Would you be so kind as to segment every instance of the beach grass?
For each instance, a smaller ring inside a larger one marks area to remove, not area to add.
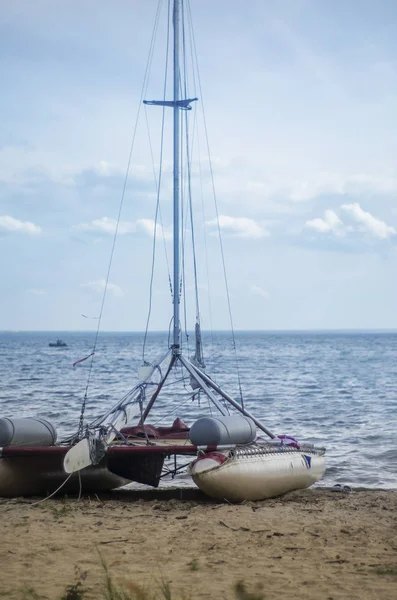
[[[199,563],[197,559],[192,559],[192,561],[190,563],[190,570],[194,572],[199,570]]]
[[[102,593],[98,596],[98,600],[194,600],[194,597],[184,593],[175,594],[172,589],[169,583],[162,577],[157,583],[155,588],[149,589],[131,580],[127,581],[122,585],[116,584],[111,575],[107,564],[102,555],[99,555],[104,577],[104,585]],[[89,592],[89,588],[85,587],[85,580],[87,573],[83,573],[76,569],[76,580],[74,583],[67,585],[59,600],[84,600]],[[238,581],[234,586],[234,592],[233,597],[237,600],[264,600],[264,596],[260,588],[256,587],[255,591],[250,591],[247,587],[244,581]],[[24,586],[20,591],[19,596],[21,600],[44,600],[48,597],[40,595],[32,586]],[[197,565],[197,560],[191,562]]]
[[[381,567],[377,567],[376,572],[379,576],[380,575],[392,576],[397,577],[397,565],[385,565]]]
[[[149,589],[132,580],[128,580],[121,584],[116,584],[111,574],[107,563],[101,553],[98,551],[101,566],[103,574],[103,584],[101,594],[96,596],[97,600],[194,600],[194,595],[183,593],[175,593],[168,582],[161,575]],[[85,600],[91,591],[86,585],[87,571],[82,571],[76,566],[75,573],[75,582],[66,586],[64,591],[57,600]],[[246,584],[244,580],[239,580],[234,585],[232,594],[233,600],[265,600],[263,585],[256,585],[254,589]],[[47,600],[48,596],[42,596],[31,586],[25,586],[19,590],[18,599],[23,600]],[[381,576],[397,577],[397,565],[386,564],[375,569],[376,573]],[[192,559],[189,565],[190,571],[199,571],[199,559]],[[7,597],[1,593],[0,598]]]

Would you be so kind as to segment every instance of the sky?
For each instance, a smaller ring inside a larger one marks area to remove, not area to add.
[[[269,330],[292,329],[397,329],[397,3],[393,0],[322,0],[249,0],[190,0],[201,82],[198,104],[189,116],[192,130],[205,113],[233,322],[235,329]],[[35,0],[0,0],[0,112],[1,116],[0,139],[0,330],[95,330],[101,305],[158,0]],[[104,331],[143,331],[148,313],[156,191],[144,109],[141,109],[101,323]],[[228,329],[230,324],[213,199],[213,189],[204,135],[198,124],[192,159],[192,200],[197,218],[197,258],[202,329]],[[165,142],[161,207],[164,236],[158,235],[150,328],[167,331],[172,314],[167,264],[172,264],[171,141]],[[146,95],[150,99],[163,97],[166,7],[164,2]],[[159,131],[161,108],[147,107],[156,176],[159,171]],[[187,327],[194,327],[195,312],[191,260],[186,260]],[[170,124],[167,116],[165,134],[170,141]]]

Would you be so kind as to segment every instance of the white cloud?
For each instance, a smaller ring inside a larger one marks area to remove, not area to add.
[[[105,216],[101,218],[93,220],[90,224],[81,224],[76,227],[78,230],[82,231],[101,232],[109,234],[114,234],[116,230],[117,222],[115,219],[109,218]],[[120,235],[132,233],[136,232],[136,225],[134,222],[126,221],[119,221],[118,232]]]
[[[345,174],[333,172],[319,172],[321,173],[309,175],[305,180],[296,180],[290,184],[289,197],[292,201],[304,201],[311,200],[319,196],[327,194],[332,195],[346,195],[361,196],[375,193],[385,195],[394,194],[397,190],[397,178],[386,174],[382,176],[369,174]]]
[[[370,213],[362,209],[358,202],[350,204],[344,204],[339,207],[344,211],[359,225],[345,225],[337,214],[331,209],[326,210],[324,218],[317,218],[310,220],[305,223],[305,227],[313,229],[320,233],[327,233],[331,232],[337,235],[343,235],[347,232],[367,232],[381,239],[387,239],[391,236],[397,233],[395,228],[386,224],[385,222],[375,217]]]
[[[94,171],[99,175],[103,177],[118,176],[125,176],[125,173],[122,168],[105,160],[101,159],[98,163],[93,166],[92,169]],[[134,176],[135,178],[139,177],[141,179],[153,179],[152,171],[148,170],[147,166],[140,164],[130,164],[129,174]]]
[[[236,237],[253,238],[258,239],[269,235],[268,233],[259,222],[257,222],[252,219],[244,217],[233,217],[225,215],[220,215],[218,220],[214,219],[207,222],[207,226],[217,226],[219,220],[219,226],[221,230],[224,230],[229,232]]]
[[[397,177],[387,170],[373,174],[363,174],[358,171],[326,170],[320,167],[314,171],[305,163],[285,168],[285,162],[282,163],[282,168],[277,164],[271,169],[264,164],[257,163],[248,165],[236,159],[232,165],[216,177],[216,190],[222,201],[233,202],[235,206],[241,206],[241,198],[244,198],[244,204],[262,212],[265,205],[267,210],[278,213],[293,212],[299,211],[299,204],[312,201],[319,197],[330,196],[340,196],[342,202],[345,195],[358,200],[363,197],[371,199],[375,194],[383,197],[394,196],[397,192]]]
[[[44,290],[40,289],[29,289],[25,291],[30,294],[32,294],[38,296],[42,296],[47,294],[48,293]]]
[[[357,194],[368,192],[383,194],[387,195],[397,193],[397,178],[386,174],[382,176],[369,174],[355,174],[347,178],[344,187],[344,193]]]
[[[153,239],[155,225],[154,220],[150,219],[139,219],[136,223],[137,227],[146,233]],[[156,231],[156,238],[163,238],[163,236],[166,241],[172,239],[172,231],[168,228],[164,228],[159,224],[157,224]]]
[[[330,173],[319,173],[310,175],[305,179],[291,181],[288,193],[290,200],[297,202],[311,200],[319,196],[327,194],[339,195],[344,193],[345,180],[341,175]]]
[[[108,162],[104,160],[100,160],[99,163],[98,167],[96,169],[99,175],[106,177],[111,176],[117,174],[117,176],[120,172],[119,169],[112,165]]]
[[[103,279],[94,281],[79,285],[82,289],[88,292],[91,292],[95,294],[103,294],[106,286],[106,281]],[[125,295],[122,290],[117,284],[109,283],[107,285],[107,291],[111,293],[116,297],[121,297]]]
[[[263,198],[270,199],[284,197],[295,203],[310,201],[320,196],[329,195],[338,196],[349,195],[357,197],[374,194],[391,195],[397,193],[397,178],[389,173],[379,174],[346,173],[335,171],[325,171],[321,170],[314,172],[307,170],[306,165],[303,165],[300,173],[277,171],[269,174],[267,179],[252,178],[246,182],[245,186],[241,186],[242,175],[234,172],[225,174],[221,181],[220,189],[223,193],[232,194],[238,192],[238,196],[244,194],[247,199],[252,202],[259,200],[263,203]],[[253,177],[257,177],[258,173],[252,173]]]
[[[320,172],[310,174],[304,179],[296,179],[289,184],[289,188],[288,195],[291,200],[298,202],[311,200],[319,196],[327,194],[332,195],[343,195],[348,194],[358,196],[370,193],[377,193],[387,195],[397,192],[397,178],[387,175],[382,176],[369,174],[346,174],[334,172]]]
[[[341,209],[347,212],[356,222],[360,223],[362,229],[381,239],[386,239],[393,235],[396,235],[396,229],[393,227],[388,225],[383,221],[375,217],[371,214],[363,210],[357,202],[352,204],[345,204],[341,206]]]
[[[332,232],[335,234],[339,235],[343,234],[343,224],[341,220],[333,210],[329,209],[325,211],[324,218],[317,218],[307,221],[305,224],[306,227],[314,229],[319,232],[323,233]]]
[[[268,292],[259,286],[255,285],[252,285],[251,288],[251,292],[255,294],[260,296],[265,299],[269,299],[270,296]]]
[[[154,220],[143,218],[136,221],[119,221],[118,234],[121,235],[136,233],[141,231],[153,238],[154,232]],[[94,232],[109,234],[114,234],[116,230],[117,220],[106,217],[93,220],[91,223],[77,225],[76,229],[81,231]],[[162,228],[160,224],[157,224],[156,235],[159,239],[163,237],[167,240],[172,239],[172,231],[168,228]]]
[[[42,228],[28,221],[21,221],[10,216],[5,215],[0,217],[0,229],[4,229],[10,231],[26,233],[33,235],[37,235],[42,232]]]

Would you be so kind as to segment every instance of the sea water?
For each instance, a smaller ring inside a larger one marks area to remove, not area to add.
[[[371,488],[397,488],[397,333],[237,332],[234,341],[230,333],[203,334],[207,370],[226,391],[240,401],[241,393],[246,408],[276,434],[285,434],[326,447],[327,469],[322,485],[340,483]],[[85,417],[88,421],[105,412],[137,383],[137,369],[142,363],[142,333],[100,333],[88,385],[91,358],[73,368],[73,362],[91,354],[95,335],[91,332],[6,332],[0,334],[0,417],[39,416],[54,422],[61,437],[77,430],[83,398],[87,389]],[[187,385],[176,392],[167,387],[147,422],[168,425],[179,415],[190,425],[198,416],[209,412],[208,400],[190,397],[190,389]],[[169,342],[167,333],[151,333],[148,338],[145,360],[154,360],[165,352]],[[59,337],[67,343],[67,348],[50,348],[48,344]],[[184,339],[185,351],[192,355],[192,340]]]

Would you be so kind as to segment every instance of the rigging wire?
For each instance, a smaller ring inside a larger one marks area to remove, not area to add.
[[[191,173],[189,156],[187,147],[187,158],[186,163],[187,165],[186,174],[183,178],[184,189],[182,191],[181,213],[182,231],[182,239],[181,248],[182,246],[181,258],[182,270],[181,268],[182,278],[182,287],[183,301],[184,321],[185,335],[187,342],[187,349],[189,353],[189,338],[187,312],[187,306],[188,304],[186,300],[187,285],[186,268],[186,238],[188,230],[189,214],[189,197],[191,196],[190,181]],[[188,126],[187,115],[185,115],[185,124],[182,119],[181,128],[183,131],[184,124],[186,133],[184,137],[188,139]],[[183,199],[186,194],[186,203],[184,204]],[[186,185],[188,188],[188,193],[185,192]]]
[[[188,175],[187,179],[188,183],[188,214],[190,217],[191,239],[192,243],[193,265],[195,295],[196,313],[196,322],[200,324],[200,312],[199,297],[198,286],[197,263],[195,232],[193,213],[191,181],[191,158],[189,155],[189,131],[187,123],[187,116],[185,116],[186,122],[186,144],[187,166]]]
[[[195,110],[193,129],[193,137],[196,136],[197,142],[197,153],[200,193],[202,219],[205,265],[205,269],[207,284],[208,307],[210,331],[211,349],[211,354],[214,355],[214,335],[213,328],[212,305],[210,290],[209,263],[207,237],[204,202],[203,175],[201,161],[200,138],[199,130],[197,120],[197,113]],[[195,65],[193,47],[192,22],[189,20],[190,29],[189,42],[189,48],[194,94],[196,96],[198,95],[197,91],[198,87],[196,81]],[[211,372],[215,373],[215,364]],[[193,140],[192,141],[192,155],[193,153]]]
[[[159,423],[174,413],[187,403],[189,401],[193,401],[194,397],[197,393],[198,392],[194,391],[191,394],[180,403],[176,406],[170,411],[158,419],[154,424],[154,426],[158,425]]]
[[[186,223],[184,226],[185,219],[184,206],[185,188],[184,190],[185,182],[183,172],[183,155],[181,151],[181,166],[180,170],[183,183],[181,191],[181,220],[182,226],[181,249],[181,275],[183,302],[183,306],[184,324],[185,334],[187,346],[187,352],[189,355],[189,337],[187,321],[187,310],[186,293],[187,287],[186,278],[185,257],[186,259],[185,245],[186,227]],[[183,139],[183,120],[181,120],[181,125],[182,137]]]
[[[196,320],[199,324],[200,318],[197,271],[196,246],[195,241],[194,224],[192,204],[191,173],[191,154],[193,151],[193,139],[192,141],[191,152],[189,148],[189,137],[188,116],[186,111],[185,116],[186,144],[187,178],[188,194],[188,200],[190,219],[192,246],[194,279],[195,289],[196,311]],[[185,98],[188,94],[188,89],[186,61],[185,25],[184,19],[183,22],[182,37],[183,53],[184,75],[184,86]],[[184,8],[182,8],[183,13],[184,15]]]
[[[88,397],[88,392],[91,380],[95,354],[98,342],[99,334],[103,313],[113,259],[122,210],[124,203],[126,188],[131,164],[132,156],[137,130],[140,112],[151,65],[161,9],[162,0],[158,2],[149,50],[140,97],[137,115],[135,122],[133,133],[121,195],[117,217],[116,226],[112,243],[104,290],[102,298],[98,321],[91,359],[88,373],[86,386],[82,404],[77,436],[82,437],[84,426],[84,419],[86,404]]]
[[[160,146],[160,158],[156,205],[155,216],[153,242],[152,252],[151,273],[149,291],[149,305],[142,350],[142,358],[143,364],[146,364],[145,358],[145,354],[148,332],[150,321],[152,306],[153,290],[154,272],[156,251],[157,223],[159,212],[160,195],[163,167],[164,130],[165,126],[165,106],[163,106],[162,115],[161,135]],[[163,99],[165,102],[166,95],[168,71],[168,65],[170,29],[170,0],[168,0],[168,18],[167,27],[166,50],[166,56],[165,71],[163,93]],[[170,279],[170,285],[172,291],[172,284]]]
[[[219,215],[212,163],[207,126],[204,108],[204,103],[197,54],[194,31],[192,24],[192,16],[191,12],[190,1],[187,0],[188,12],[192,38],[197,73],[198,87],[201,100],[202,112],[206,144],[208,155],[210,173],[213,196],[216,215],[218,235],[220,246],[221,255],[223,270],[227,300],[230,324],[231,325],[232,343],[235,356],[237,377],[242,408],[244,409],[244,402],[242,390],[240,372],[237,353],[231,305],[229,288],[227,276],[226,267],[221,230],[219,222]]]
[[[186,249],[187,210],[185,214],[186,182],[184,158],[184,149],[181,143],[180,162],[180,172],[182,184],[181,189],[180,205],[181,215],[181,246],[180,251],[181,273],[180,279],[181,285],[181,296],[183,296],[183,304],[184,326],[188,354],[190,353],[189,340],[186,293],[187,289],[186,266]],[[184,6],[182,2],[182,17],[181,21],[182,29],[182,37],[183,41],[182,46],[182,75],[179,64],[179,79],[180,97],[188,98],[186,86],[185,46],[184,43],[185,30],[184,23]],[[184,125],[187,129],[187,122],[182,119],[180,120],[181,140],[184,140]],[[187,116],[187,110],[185,116]]]
[[[213,327],[212,304],[210,289],[209,264],[209,256],[207,240],[207,230],[205,217],[204,196],[203,184],[202,169],[201,161],[200,156],[200,144],[199,133],[197,129],[198,160],[199,172],[200,188],[200,192],[201,208],[203,225],[204,237],[203,235],[204,241],[205,267],[207,283],[208,301],[208,306],[210,326],[211,338],[211,344],[212,352],[214,355],[214,338]]]
[[[150,153],[152,162],[153,173],[156,189],[157,194],[160,186],[157,176],[152,143],[151,139],[149,123],[147,110],[145,105],[144,109],[145,113],[145,117],[147,128],[148,137]],[[162,230],[162,237],[164,245],[164,249],[165,257],[170,288],[171,298],[172,296],[172,287],[171,274],[165,235],[164,232],[164,224],[161,211],[161,207],[159,203],[159,219]]]
[[[190,144],[189,122],[187,111],[184,120],[185,129],[186,153],[186,173],[185,186],[187,186],[186,215],[186,219],[184,227],[184,241],[189,228],[187,223],[190,223],[190,229],[192,249],[193,270],[195,297],[195,311],[196,325],[200,327],[200,311],[198,287],[197,265],[197,261],[194,220],[192,202],[191,169],[192,160],[194,145],[194,135],[196,127],[196,111],[194,111],[194,115],[192,131],[192,140]],[[183,73],[183,91],[184,97],[189,97],[188,91],[189,87],[187,61],[188,54],[187,49],[185,22],[186,22],[184,4],[182,4],[182,33]],[[188,334],[186,314],[186,285],[185,283],[184,294],[185,320],[185,331],[186,337],[188,340]],[[194,73],[194,64],[192,59],[193,87],[193,95],[197,97],[197,91]],[[185,277],[185,263],[183,257],[183,272]],[[202,350],[199,355],[202,359]],[[191,48],[191,38],[190,40],[190,50]]]

